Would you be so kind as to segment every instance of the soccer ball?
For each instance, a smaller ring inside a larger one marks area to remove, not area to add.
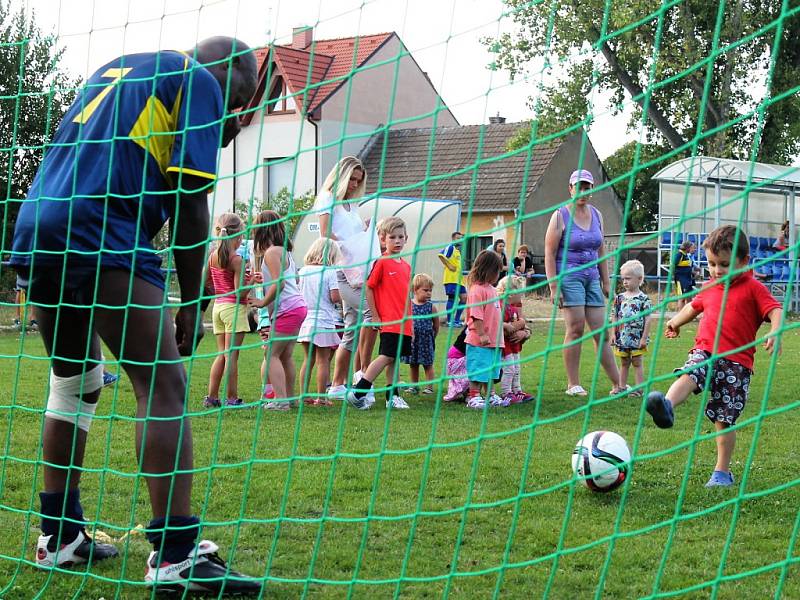
[[[628,475],[628,463],[630,459],[630,451],[624,439],[618,434],[607,431],[596,431],[588,434],[578,441],[572,455],[572,463],[573,471],[590,490],[597,492],[606,492],[616,489],[624,482]]]

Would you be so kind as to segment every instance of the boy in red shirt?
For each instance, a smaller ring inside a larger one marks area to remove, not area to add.
[[[365,294],[372,315],[371,322],[380,323],[380,340],[378,356],[371,362],[353,389],[345,395],[348,403],[364,411],[372,407],[367,395],[380,372],[387,368],[387,408],[408,409],[408,404],[397,394],[393,384],[395,360],[402,355],[410,355],[413,330],[410,296],[411,266],[399,256],[408,240],[404,221],[398,217],[389,217],[378,223],[377,230],[381,245],[387,249],[382,257],[377,260],[367,280]]]
[[[665,337],[677,338],[681,327],[703,313],[692,349],[684,366],[676,371],[682,373],[665,394],[656,391],[649,393],[646,408],[659,428],[670,428],[674,423],[673,407],[685,401],[691,393],[698,394],[708,385],[708,400],[705,412],[719,433],[735,424],[745,405],[751,378],[755,348],[751,346],[763,321],[770,321],[771,328],[763,348],[770,354],[777,349],[777,337],[783,314],[781,306],[764,285],[754,278],[752,271],[746,270],[730,278],[726,277],[730,271],[747,269],[749,261],[749,243],[746,235],[735,226],[725,225],[711,232],[704,243],[711,279],[695,298],[667,323]],[[717,435],[717,459],[714,471],[705,487],[730,486],[735,482],[729,468],[735,444],[735,431]],[[719,327],[718,346],[713,344]],[[707,363],[713,353],[719,357]]]

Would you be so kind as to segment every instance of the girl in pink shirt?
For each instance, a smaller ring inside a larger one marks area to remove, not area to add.
[[[492,392],[492,384],[500,375],[500,351],[504,345],[500,302],[494,285],[497,281],[503,268],[501,256],[490,250],[484,250],[476,258],[468,277],[469,285],[467,297],[467,309],[466,364],[470,385],[467,406],[474,409],[483,409],[487,399],[491,406],[508,406],[508,402]],[[484,390],[486,394],[486,401],[481,394]]]
[[[212,314],[213,328],[217,343],[217,354],[210,371],[207,396],[203,399],[203,406],[209,408],[221,406],[220,393],[223,377],[227,376],[225,388],[227,406],[239,406],[244,402],[238,396],[238,358],[245,334],[249,329],[247,310],[247,299],[249,291],[250,277],[246,264],[236,251],[241,244],[244,226],[243,222],[235,213],[224,213],[218,218],[215,231],[218,242],[208,259],[206,279],[212,283],[215,297]]]

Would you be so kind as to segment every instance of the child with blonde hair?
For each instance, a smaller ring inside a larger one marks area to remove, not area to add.
[[[531,337],[531,332],[527,325],[522,308],[522,297],[526,284],[526,277],[518,275],[509,275],[501,279],[497,287],[497,292],[503,300],[503,322],[504,344],[502,351],[503,363],[501,383],[502,399],[509,404],[515,404],[532,401],[535,397],[523,391],[521,385],[521,371],[520,356],[522,345]]]
[[[336,330],[342,316],[336,305],[341,302],[336,271],[333,266],[339,264],[341,257],[338,245],[330,238],[318,238],[310,246],[304,257],[305,266],[299,270],[300,287],[307,309],[307,314],[300,328],[297,339],[304,351],[304,361],[300,371],[301,386],[305,386],[308,379],[310,389],[310,375],[316,364],[317,371],[316,384],[316,395],[306,398],[305,403],[309,405],[330,406],[334,403],[326,397],[326,388],[329,381],[331,363],[333,356],[341,341],[340,335]]]
[[[421,364],[424,368],[426,380],[426,384],[420,391],[424,394],[433,394],[434,390],[432,386],[435,376],[433,365],[435,353],[435,339],[439,330],[439,318],[433,315],[433,305],[431,300],[434,281],[428,274],[418,273],[412,280],[413,293],[411,306],[412,310],[414,336],[411,343],[411,352],[401,357],[401,361],[410,366],[411,386],[406,390],[413,394],[419,393],[417,386],[419,382],[419,369]]]
[[[367,367],[353,390],[347,392],[346,399],[351,406],[361,410],[371,409],[372,404],[367,397],[376,377],[387,368],[386,408],[394,409],[409,409],[408,403],[395,391],[394,378],[394,365],[397,358],[410,353],[413,334],[409,296],[409,289],[411,281],[411,267],[400,255],[407,241],[406,224],[400,217],[389,217],[378,223],[377,229],[381,245],[387,249],[373,267],[366,283],[366,296],[375,323],[380,323],[380,339],[378,356]]]
[[[642,387],[644,380],[643,357],[647,351],[651,321],[649,313],[653,308],[650,299],[641,289],[644,278],[644,266],[639,260],[629,260],[620,267],[620,279],[624,291],[615,297],[612,317],[614,322],[612,337],[615,355],[620,358],[620,379],[617,387],[622,390],[630,388],[627,384],[630,367],[634,366],[636,389],[629,394],[639,398],[643,395]]]
[[[240,406],[243,402],[238,396],[238,357],[245,333],[249,331],[247,312],[248,290],[240,290],[242,283],[246,285],[250,283],[250,273],[247,265],[237,253],[242,240],[243,222],[235,213],[224,213],[218,218],[215,229],[217,242],[207,262],[207,280],[212,283],[215,297],[212,318],[218,353],[212,365],[209,377],[208,392],[203,401],[203,407],[217,407],[221,406],[220,395],[220,388],[223,376],[227,375],[225,405],[230,406]]]

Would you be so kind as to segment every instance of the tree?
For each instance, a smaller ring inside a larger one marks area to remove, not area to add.
[[[234,202],[235,211],[247,225],[258,213],[264,210],[272,210],[283,216],[287,217],[285,224],[287,233],[290,238],[294,237],[296,228],[302,218],[312,207],[316,198],[314,194],[310,191],[294,198],[289,189],[284,186],[275,194],[270,196],[265,200],[253,199],[252,208],[249,203],[238,200]]]
[[[626,231],[651,231],[657,228],[658,202],[659,198],[658,185],[652,178],[657,171],[666,166],[665,162],[656,162],[651,166],[642,169],[641,166],[656,160],[667,152],[667,147],[654,145],[640,145],[636,172],[634,169],[634,160],[637,142],[628,142],[603,162],[608,174],[612,180],[623,177],[614,187],[620,197],[626,199],[630,196],[626,225]],[[633,187],[629,188],[632,179]]]
[[[763,100],[794,89],[800,74],[800,13],[784,18],[779,52],[771,74],[770,68],[782,5],[781,0],[731,0],[723,5],[705,0],[685,0],[669,7],[659,0],[632,0],[610,3],[603,0],[582,0],[578,2],[532,2],[528,0],[504,0],[518,31],[485,41],[497,56],[490,67],[508,70],[513,78],[527,73],[536,60],[557,68],[548,68],[537,100],[530,99],[540,135],[558,132],[579,123],[590,126],[592,109],[619,112],[627,95],[636,106],[629,126],[637,126],[646,112],[645,127],[649,143],[692,151],[691,142],[697,141],[697,153],[748,160],[756,146],[758,161],[785,162],[800,149],[800,97],[791,93],[766,109],[762,127],[757,109]],[[589,97],[610,97],[609,106],[596,105],[590,109]],[[593,86],[601,93],[591,94]]]
[[[12,13],[9,0],[0,0],[0,195],[4,226],[0,252],[6,252],[10,249],[14,226],[21,201],[26,195],[41,160],[45,146],[52,136],[75,95],[78,82],[59,67],[64,50],[56,47],[56,37],[44,35],[35,22],[34,15],[29,20],[22,9],[16,13]]]

